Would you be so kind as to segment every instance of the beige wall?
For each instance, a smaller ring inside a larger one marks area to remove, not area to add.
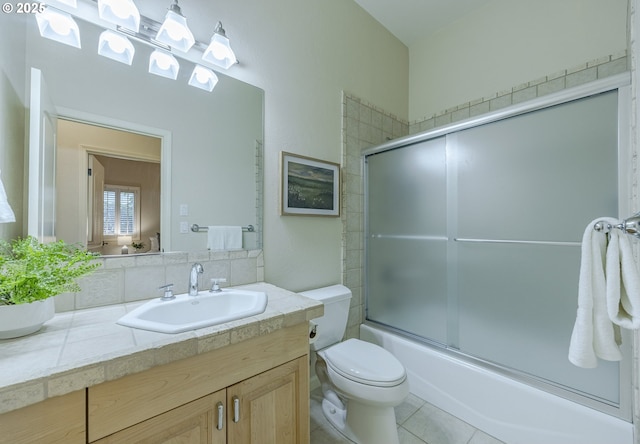
[[[522,0],[495,0],[468,16],[463,18],[429,38],[410,47],[410,89],[409,120],[419,121],[452,107],[487,96],[522,83],[608,55],[619,53],[627,48],[627,0],[539,0],[534,2]]]
[[[334,162],[341,162],[342,140],[341,102],[343,90],[364,98],[390,112],[406,119],[408,106],[408,49],[352,1],[338,0],[309,1],[303,0],[243,0],[221,0],[198,4],[200,15],[209,17],[210,28],[204,28],[202,37],[197,32],[198,19],[189,16],[188,4],[181,5],[197,37],[203,40],[208,39],[216,20],[222,21],[241,64],[229,70],[229,74],[265,90],[265,124],[264,253],[266,281],[294,291],[303,290],[341,282],[341,256],[342,226],[340,218],[279,216],[279,153],[283,150]],[[158,3],[151,0],[139,1],[141,7]]]

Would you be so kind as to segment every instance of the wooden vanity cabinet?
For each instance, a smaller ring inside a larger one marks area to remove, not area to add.
[[[203,354],[157,367],[88,388],[88,437],[90,443],[147,443],[282,444],[309,444],[309,385],[307,324],[303,323]],[[219,420],[220,406],[223,410],[223,421]]]
[[[295,444],[306,442],[300,435],[307,433],[306,427],[300,427],[301,422],[309,420],[300,416],[306,411],[299,403],[308,403],[308,397],[299,392],[299,378],[303,376],[302,367],[307,365],[305,358],[299,358],[225,389],[193,401],[96,441],[95,444],[128,444],[143,443],[166,444]]]
[[[0,443],[15,444],[82,444],[86,443],[85,390],[80,390],[58,397],[54,397],[38,403],[0,415]]]

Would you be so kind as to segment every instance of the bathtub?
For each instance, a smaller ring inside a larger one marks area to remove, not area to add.
[[[360,329],[361,339],[378,344],[392,353],[406,368],[409,380],[411,393],[506,443],[512,444],[633,444],[633,427],[631,423],[532,387],[483,368],[452,357],[435,349],[364,323]]]

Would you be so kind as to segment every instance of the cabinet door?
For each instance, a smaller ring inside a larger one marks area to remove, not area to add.
[[[85,401],[85,390],[80,390],[63,396],[51,398],[39,403],[0,415],[0,442],[15,444],[84,444],[86,432]]]
[[[232,386],[227,389],[228,422],[229,426],[228,435],[229,444],[309,444],[309,411],[308,364],[306,356],[289,362]]]
[[[117,443],[128,444],[226,444],[226,431],[224,414],[220,418],[218,407],[225,404],[225,389],[215,393],[196,400],[94,442],[101,444],[113,444]]]

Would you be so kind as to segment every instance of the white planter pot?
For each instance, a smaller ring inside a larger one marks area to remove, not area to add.
[[[10,305],[4,305],[0,306],[0,339],[9,339],[27,335],[38,331],[44,323],[53,318],[55,312],[54,301],[52,297],[47,299],[26,304]]]

